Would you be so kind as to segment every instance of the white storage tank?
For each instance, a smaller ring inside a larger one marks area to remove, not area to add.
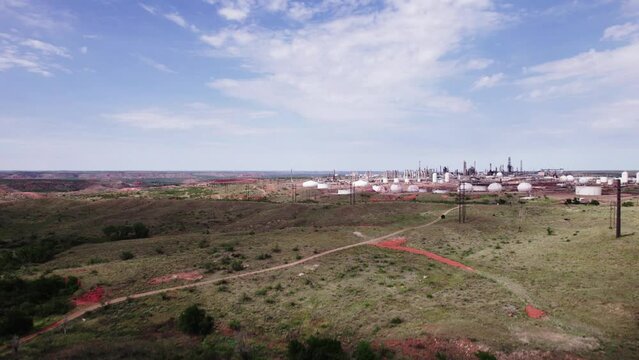
[[[599,178],[600,183],[604,184],[608,182],[608,177],[603,176]]]
[[[317,186],[318,189],[326,190],[331,188],[330,187],[328,184],[323,183],[319,183]]]
[[[501,178],[503,177],[503,173],[501,172],[497,172],[496,176],[497,178]]]
[[[622,171],[621,178],[621,183],[623,184],[627,184],[628,182],[628,173],[629,172],[625,171],[623,173]]]
[[[518,184],[517,188],[518,192],[529,192],[532,190],[532,186],[531,184],[526,182],[521,182],[523,183]]]
[[[592,179],[589,177],[580,177],[578,181],[579,181],[580,184],[586,184]]]
[[[566,182],[567,180],[567,176],[563,175],[562,174],[559,178],[559,181],[562,182]]]
[[[394,178],[393,183],[397,184],[398,183],[400,182],[399,178]]]
[[[373,185],[372,187],[373,191],[380,193],[382,193],[386,192],[386,187],[381,185]]]
[[[364,187],[368,186],[369,183],[367,181],[363,180],[358,180],[354,182],[353,181],[353,186],[356,187]]]
[[[450,173],[446,172],[444,175],[444,182],[448,183],[449,181],[450,183]]]
[[[306,181],[302,183],[303,188],[317,188],[318,186],[318,182],[311,180],[307,181]]]
[[[574,180],[574,176],[572,175],[567,175],[566,177],[566,181],[569,182],[573,182]]]
[[[432,181],[433,183],[437,183],[438,177],[437,173],[433,173],[432,176]]]
[[[639,184],[639,172],[637,172],[635,180],[637,184],[638,182]]]
[[[394,184],[390,186],[390,191],[396,193],[402,192],[402,186],[399,184]]]
[[[602,190],[601,186],[576,186],[575,189],[575,193],[576,195],[585,196],[601,196],[602,194]]]
[[[384,177],[383,179],[382,177],[382,182],[383,184],[387,184],[389,182],[388,179],[389,178]]]
[[[608,179],[608,185],[613,185],[614,181],[614,179]]]
[[[437,190],[433,190],[433,194],[446,194],[450,191],[446,190],[436,189]]]
[[[497,183],[492,183],[487,187],[488,191],[493,193],[497,192],[501,192],[503,188],[501,184]]]
[[[477,185],[473,185],[472,187],[472,191],[475,192],[485,192],[487,191],[487,187],[485,186]]]
[[[417,185],[409,185],[407,189],[408,192],[419,192],[420,189],[419,188]]]
[[[462,191],[468,192],[472,192],[473,188],[473,185],[470,183],[463,183],[459,185],[458,189],[461,191],[464,190]]]
[[[405,178],[404,181],[405,184],[409,184],[410,183],[410,179],[409,178]]]
[[[338,189],[338,193],[336,194],[341,195],[350,195],[351,193],[350,189]]]

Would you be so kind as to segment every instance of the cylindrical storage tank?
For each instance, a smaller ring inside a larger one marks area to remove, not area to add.
[[[404,181],[405,184],[409,184],[410,183],[410,179],[409,178],[405,178]]]
[[[433,190],[433,194],[446,194],[450,191],[446,190],[436,189],[437,190]]]
[[[567,177],[565,175],[561,175],[559,178],[560,183],[561,182],[565,182],[567,181]]]
[[[385,177],[382,179],[382,183],[387,184],[389,180],[387,180],[389,179]]]
[[[638,182],[639,184],[639,172],[637,172],[635,180],[637,184]]]
[[[433,183],[437,183],[438,177],[437,173],[433,173],[432,176],[432,181]]]
[[[369,183],[367,181],[363,180],[358,180],[354,182],[353,181],[353,186],[356,187],[366,187]]]
[[[609,185],[613,185],[614,181],[613,179],[608,179],[607,185],[608,184]]]
[[[323,183],[319,183],[317,186],[318,189],[326,190],[331,188],[330,187],[328,184]]]
[[[398,184],[394,184],[390,186],[390,191],[396,193],[402,192],[402,186]]]
[[[574,180],[574,176],[572,175],[567,175],[566,177],[566,181],[569,182],[573,182]]]
[[[628,183],[628,173],[629,172],[626,171],[622,172],[621,177],[621,183],[624,184]]]
[[[384,192],[384,186],[378,185],[373,185],[372,187],[373,191],[378,192]]]
[[[350,195],[351,193],[350,189],[338,189],[338,195]]]
[[[407,189],[408,192],[419,192],[420,189],[419,188],[417,185],[409,185]]]
[[[397,184],[398,183],[401,181],[397,178],[394,178],[393,183]]]
[[[501,192],[503,187],[502,186],[501,184],[497,183],[491,183],[487,188],[489,192]]]
[[[601,196],[602,194],[602,188],[599,186],[576,186],[575,189],[575,193],[576,195],[585,196]]]
[[[608,177],[603,176],[599,178],[601,184],[602,183],[604,184],[607,183],[608,179]]]
[[[496,177],[500,178],[503,177],[503,173],[501,172],[497,172]]]
[[[578,181],[579,181],[580,184],[586,184],[590,181],[590,177],[580,177]]]
[[[473,185],[472,187],[472,191],[475,192],[485,192],[487,191],[487,187],[485,186],[477,185]]]
[[[461,184],[460,184],[458,189],[461,191],[464,190],[462,191],[468,192],[472,192],[473,188],[473,185],[469,183],[463,183]]]
[[[518,184],[517,188],[518,192],[529,192],[532,190],[532,186],[531,184],[526,182],[521,182],[523,183]]]
[[[306,181],[302,183],[303,188],[316,188],[318,187],[318,183],[316,181],[310,180],[308,181]]]
[[[446,172],[444,175],[444,182],[448,183],[449,181],[450,183],[450,173]]]

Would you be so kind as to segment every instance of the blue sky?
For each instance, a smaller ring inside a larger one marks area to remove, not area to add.
[[[464,159],[482,169],[511,157],[517,163],[523,158],[525,168],[616,169],[637,168],[639,110],[639,0],[542,1],[440,0],[196,0],[182,1],[80,0],[54,1],[0,0],[0,169],[25,170],[243,170],[404,169],[421,165],[459,167]]]

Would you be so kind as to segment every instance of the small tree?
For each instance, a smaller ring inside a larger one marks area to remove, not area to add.
[[[183,332],[194,335],[206,335],[212,332],[214,322],[211,316],[207,315],[205,311],[194,304],[186,308],[180,315],[178,319],[178,328]]]
[[[359,342],[353,355],[353,359],[358,360],[377,360],[381,358],[373,349],[370,343],[366,341]]]
[[[313,336],[307,339],[307,340],[305,345],[295,339],[288,343],[288,358],[292,360],[312,360],[319,359],[342,360],[347,359],[347,356],[343,349],[339,340],[327,338],[320,338]]]
[[[122,260],[129,260],[134,258],[135,256],[132,252],[128,251],[123,251],[122,253],[121,251],[120,258]]]

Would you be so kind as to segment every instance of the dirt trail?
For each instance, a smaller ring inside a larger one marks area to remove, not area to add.
[[[90,312],[101,308],[107,305],[111,305],[121,303],[130,299],[136,299],[173,291],[204,286],[216,283],[220,281],[242,278],[279,270],[287,269],[330,254],[361,246],[370,244],[394,237],[408,231],[415,230],[430,226],[440,221],[443,217],[439,216],[438,218],[428,223],[398,230],[389,234],[322,252],[302,259],[297,261],[268,268],[229,276],[211,279],[194,283],[155,290],[120,297],[112,299],[99,303],[76,309],[65,316],[65,319],[54,323],[34,333],[21,338],[20,342],[23,344],[28,342],[40,335],[55,329],[68,322],[81,317]],[[441,214],[446,215],[458,207],[452,207]]]

